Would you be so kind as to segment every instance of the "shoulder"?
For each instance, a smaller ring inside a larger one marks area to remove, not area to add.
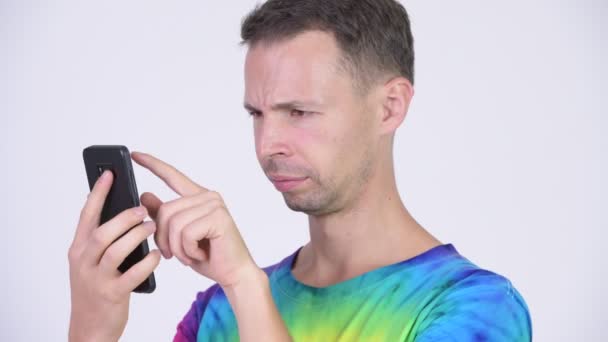
[[[178,342],[195,341],[198,333],[199,327],[203,318],[208,311],[212,311],[213,315],[219,320],[223,316],[232,315],[231,308],[223,291],[219,284],[216,283],[202,291],[197,292],[195,298],[188,311],[177,326],[176,334],[174,338],[174,342]],[[274,264],[263,268],[262,268],[270,278],[272,272],[284,263],[288,263],[295,254],[295,253]]]
[[[437,271],[441,273],[440,280],[436,282],[432,297],[420,318],[418,341],[434,341],[449,337],[458,341],[481,340],[504,341],[530,341],[532,333],[531,321],[528,307],[524,299],[508,278],[492,271],[480,268],[462,256],[458,255],[451,260],[446,261],[445,265],[440,266]]]

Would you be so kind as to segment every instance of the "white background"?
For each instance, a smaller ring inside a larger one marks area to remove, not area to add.
[[[238,45],[241,18],[254,6],[255,1],[36,1],[0,0],[0,247],[0,341],[66,340],[70,305],[67,252],[88,189],[80,151],[91,144],[125,144],[132,150],[149,152],[173,164],[201,184],[221,192],[258,264],[263,267],[282,259],[308,240],[306,215],[289,211],[280,195],[265,178],[255,158],[251,120],[242,108],[244,47]],[[410,1],[406,2],[416,42],[416,92],[412,108],[397,135],[395,153],[398,186],[408,209],[427,229],[479,265],[509,277],[530,306],[536,341],[607,341],[607,263],[602,251],[607,234],[608,110],[606,103],[608,6],[605,0],[569,1]],[[153,295],[134,295],[124,341],[169,341],[198,291],[212,283],[174,261],[163,261],[156,272],[158,287]],[[140,193],[151,190],[167,201],[176,196],[147,171],[134,165]]]

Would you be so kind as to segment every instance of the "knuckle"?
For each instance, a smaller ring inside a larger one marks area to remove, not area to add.
[[[227,209],[223,203],[224,202],[219,202],[221,203],[217,203],[217,205],[213,207],[213,209],[211,213],[216,215],[221,214],[227,213]]]
[[[148,234],[146,230],[146,223],[141,223],[133,229],[132,228],[131,234],[133,234],[133,238],[138,241],[142,240],[147,237]]]
[[[133,207],[129,209],[129,214],[131,219],[136,220],[140,218],[141,218],[141,216],[138,212],[138,211],[140,207]]]
[[[223,206],[223,202],[222,200],[215,197],[211,198],[210,198],[203,203],[199,204],[201,208],[205,208],[205,210],[203,210],[207,212],[207,215],[211,213],[217,209],[218,207]]]
[[[222,202],[221,201],[221,200],[215,196],[209,196],[206,201],[205,204],[206,205],[216,205]]]
[[[184,231],[182,233],[182,240],[183,242],[192,241],[196,239],[196,233],[194,229],[184,229]]]
[[[91,242],[94,247],[100,247],[105,245],[105,239],[103,233],[102,234],[101,230],[95,230],[91,235]]]
[[[225,208],[225,203],[221,200],[217,200],[215,203],[215,209],[225,209],[226,207]]]
[[[140,226],[143,235],[148,236],[155,233],[157,227],[156,222],[152,221],[147,221],[142,223],[141,222]],[[152,233],[147,232],[147,230],[145,230],[149,227],[154,230],[153,231]]]
[[[86,204],[85,205],[82,209],[81,208],[79,219],[81,222],[86,220],[90,217],[92,216],[90,207]]]
[[[116,250],[113,248],[109,248],[104,255],[101,261],[103,263],[108,266],[115,265],[119,263],[120,261],[120,257],[116,254],[118,254]]]
[[[218,192],[213,190],[209,190],[209,191],[202,193],[201,196],[208,201],[217,200],[221,200],[221,194]]]
[[[74,246],[71,246],[68,250],[67,256],[70,264],[74,264],[78,259],[79,258],[79,254]]]
[[[166,225],[169,230],[173,230],[176,229],[176,228],[179,223],[179,218],[175,216],[173,216],[169,218],[168,217]]]
[[[168,207],[166,203],[161,205],[157,211],[157,220],[160,222],[166,222],[167,212]]]

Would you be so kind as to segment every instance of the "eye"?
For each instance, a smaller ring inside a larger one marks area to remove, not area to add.
[[[294,109],[291,111],[291,115],[298,116],[304,116],[310,113],[302,110]]]
[[[258,111],[248,111],[249,116],[254,117],[254,118],[257,117],[261,116],[261,113]]]

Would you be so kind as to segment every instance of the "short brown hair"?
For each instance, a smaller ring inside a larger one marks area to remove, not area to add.
[[[401,4],[394,0],[268,0],[264,4],[256,6],[243,20],[241,28],[242,44],[253,45],[259,41],[274,42],[290,38],[305,31],[319,30],[333,34],[342,52],[346,67],[362,90],[368,89],[381,76],[388,74],[403,76],[414,84],[414,57],[413,38],[407,12]]]

